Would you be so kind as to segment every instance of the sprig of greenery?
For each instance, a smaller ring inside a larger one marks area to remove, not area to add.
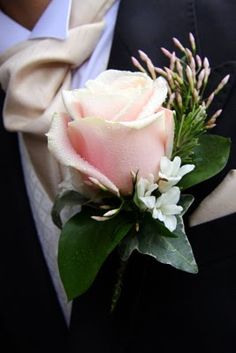
[[[174,113],[175,121],[175,129],[174,146],[172,154],[172,159],[176,156],[180,156],[183,163],[192,163],[193,159],[192,160],[193,154],[193,150],[198,144],[198,139],[206,130],[205,126],[205,122],[207,115],[204,107],[200,106],[194,110],[187,113],[182,113],[178,115],[178,113]]]
[[[163,53],[169,60],[169,67],[160,68],[154,66],[150,58],[144,52],[139,51],[140,58],[145,65],[143,66],[136,58],[132,58],[133,64],[141,71],[150,75],[152,79],[156,79],[158,75],[166,79],[168,86],[168,95],[164,106],[174,111],[175,123],[175,134],[172,158],[177,156],[181,157],[183,163],[191,163],[193,159],[193,150],[198,144],[199,137],[209,129],[213,128],[216,124],[216,120],[222,112],[221,108],[210,117],[206,112],[217,94],[222,90],[229,80],[229,75],[226,76],[209,96],[205,98],[204,96],[211,70],[209,62],[206,57],[202,60],[197,53],[196,42],[193,35],[190,32],[189,36],[190,48],[186,48],[178,39],[173,38],[174,45],[181,54],[178,58],[175,51],[171,52],[165,48],[161,48]]]

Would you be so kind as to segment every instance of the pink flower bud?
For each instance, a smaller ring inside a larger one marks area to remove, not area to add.
[[[145,63],[149,58],[146,53],[145,54],[142,50],[138,50],[140,57]]]
[[[220,83],[217,87],[215,91],[214,90],[215,95],[219,93],[228,82],[230,77],[230,75],[225,76],[223,79],[222,79]]]
[[[198,67],[199,68],[203,67],[202,66],[202,61],[199,55],[196,55],[196,59]]]
[[[170,70],[174,70],[174,68],[176,61],[176,57],[175,52],[173,52],[170,59]]]
[[[177,60],[176,65],[177,71],[180,77],[183,78],[183,68],[179,60]]]
[[[182,44],[181,43],[177,38],[173,38],[173,41],[176,47],[180,49],[182,52],[186,53],[186,51]]]
[[[172,56],[172,53],[166,49],[162,47],[161,49],[164,55],[168,57],[170,60]]]
[[[195,39],[192,33],[190,31],[189,36],[189,38],[191,46],[193,51],[195,52],[196,48],[196,44]]]
[[[212,102],[215,96],[215,95],[214,91],[208,98],[206,102],[206,108],[208,108]]]
[[[215,119],[215,120],[221,115],[222,111],[222,109],[218,109],[220,110],[217,110],[211,118],[211,119]]]
[[[186,75],[188,79],[192,92],[194,88],[193,74],[191,69],[189,65],[187,65],[186,70]]]
[[[210,65],[208,60],[205,56],[203,63],[204,68],[207,69],[211,66]]]
[[[133,64],[136,68],[142,72],[146,73],[146,71],[135,57],[132,56],[131,59]]]
[[[205,75],[205,69],[202,69],[200,72],[199,77],[198,75],[197,89],[199,90],[202,86]]]

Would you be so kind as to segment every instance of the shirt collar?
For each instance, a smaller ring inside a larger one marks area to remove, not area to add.
[[[1,35],[0,44],[0,53],[3,52],[18,43],[29,39],[44,38],[54,38],[59,40],[63,40],[67,38],[69,25],[69,21],[71,6],[71,0],[52,0],[34,27],[32,31],[27,29],[16,22],[1,11],[0,12],[0,31]]]

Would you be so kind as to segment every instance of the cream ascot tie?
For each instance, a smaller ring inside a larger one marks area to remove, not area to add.
[[[72,70],[79,67],[89,58],[96,46],[104,29],[104,15],[114,2],[114,0],[73,0],[72,4],[68,37],[65,41],[61,41],[53,39],[33,39],[21,43],[8,50],[0,56],[0,83],[6,95],[3,113],[4,125],[8,131],[22,132],[23,140],[35,171],[40,181],[51,200],[55,197],[58,185],[62,180],[65,173],[64,168],[60,166],[50,154],[47,148],[47,142],[45,134],[49,129],[52,116],[55,112],[65,112],[60,92],[64,89],[70,89],[72,74]]]

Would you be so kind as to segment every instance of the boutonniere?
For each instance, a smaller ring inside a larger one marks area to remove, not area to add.
[[[206,57],[203,61],[197,54],[194,37],[190,33],[190,49],[185,47],[175,38],[174,43],[180,54],[163,49],[163,53],[170,59],[169,67],[161,68],[155,67],[149,57],[140,50],[140,60],[132,58],[136,72],[108,70],[99,75],[96,79],[87,82],[85,88],[62,92],[67,114],[55,114],[48,135],[48,148],[60,163],[68,167],[68,178],[62,183],[52,211],[52,216],[55,224],[62,229],[59,241],[58,259],[59,271],[69,300],[81,295],[91,286],[99,270],[111,252],[117,249],[121,260],[121,265],[112,300],[112,310],[119,298],[122,274],[133,251],[137,251],[141,254],[151,256],[160,262],[191,273],[197,273],[198,269],[184,226],[184,215],[195,199],[184,190],[219,173],[227,163],[230,149],[230,140],[210,133],[222,111],[216,111],[213,116],[208,116],[208,109],[214,98],[227,83],[229,76],[225,77],[207,98],[204,94],[210,74],[210,66]],[[71,217],[64,223],[60,214],[66,209]]]

